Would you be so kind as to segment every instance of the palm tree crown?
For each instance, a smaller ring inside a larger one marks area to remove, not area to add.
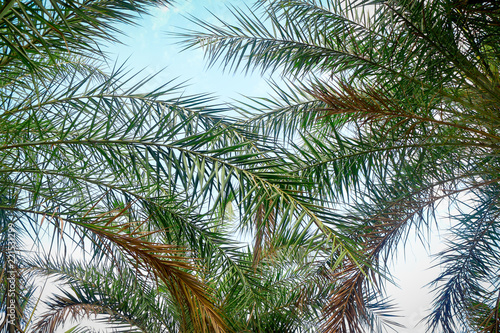
[[[279,71],[292,83],[288,90],[277,87],[278,100],[260,99],[259,109],[264,112],[248,120],[247,124],[258,133],[270,134],[283,139],[290,152],[282,152],[295,165],[292,174],[315,183],[308,195],[318,198],[318,204],[338,209],[339,214],[325,219],[325,225],[342,239],[354,240],[356,253],[346,257],[331,256],[324,263],[332,288],[323,310],[322,329],[331,332],[359,332],[370,319],[370,301],[383,292],[379,282],[391,275],[388,266],[398,244],[404,243],[410,230],[421,231],[430,226],[439,205],[458,207],[460,213],[455,215],[447,250],[437,256],[444,270],[435,282],[436,296],[428,322],[429,331],[456,332],[462,330],[496,332],[499,328],[498,230],[499,178],[496,152],[499,146],[500,58],[500,9],[495,1],[429,1],[407,0],[370,1],[304,0],[284,1],[259,1],[251,13],[234,9],[237,24],[198,22],[204,31],[180,35],[186,47],[204,47],[211,64],[218,62],[231,69]]]
[[[98,40],[114,40],[114,22],[129,22],[150,5],[168,5],[168,1],[11,1],[2,4],[0,18],[2,58],[0,83],[2,144],[0,150],[2,164],[0,216],[3,230],[2,264],[6,273],[10,254],[7,230],[12,226],[43,247],[56,248],[60,257],[71,243],[90,253],[90,260],[83,265],[68,259],[50,263],[53,257],[46,260],[19,253],[14,297],[9,296],[8,275],[3,275],[2,310],[7,311],[12,298],[17,308],[14,322],[4,321],[2,330],[9,332],[32,330],[51,332],[70,316],[103,315],[118,329],[195,332],[306,330],[313,326],[329,285],[319,282],[327,278],[319,274],[330,251],[339,259],[353,257],[353,243],[324,223],[336,216],[307,193],[314,183],[290,171],[294,163],[280,153],[282,146],[247,125],[222,117],[227,108],[215,104],[205,95],[179,97],[182,88],[170,82],[149,92],[143,92],[150,77],[138,82],[120,68],[110,72],[100,69],[103,59]],[[64,289],[47,303],[49,310],[34,324],[29,315],[36,302],[29,303],[34,288],[22,288],[32,281],[30,274],[55,275],[73,291]],[[231,206],[237,207],[238,227],[256,235],[252,248],[245,248],[231,233]],[[167,318],[145,317],[143,311],[160,314]],[[117,279],[128,288],[119,290]]]

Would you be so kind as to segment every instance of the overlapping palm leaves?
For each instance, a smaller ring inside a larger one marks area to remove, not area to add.
[[[182,315],[165,286],[155,286],[150,277],[139,275],[127,264],[111,265],[101,262],[98,267],[68,262],[58,262],[53,260],[49,263],[45,261],[30,262],[31,269],[43,275],[56,276],[64,283],[62,289],[47,302],[49,310],[40,317],[34,329],[41,332],[52,332],[61,324],[71,319],[94,318],[121,332],[175,332],[182,331]],[[315,317],[311,316],[308,324],[295,304],[302,293],[300,289],[293,290],[297,281],[293,275],[279,276],[283,269],[268,269],[268,274],[252,276],[250,272],[244,274],[252,279],[245,285],[238,280],[238,276],[226,274],[218,286],[224,288],[218,292],[224,296],[223,310],[228,324],[231,330],[240,332],[271,331],[283,331],[298,332],[307,331],[314,327]],[[248,308],[253,309],[249,316]],[[83,325],[78,329],[85,330]]]
[[[68,236],[79,243],[89,238],[94,243],[94,251],[107,252],[111,244],[117,246],[146,271],[151,271],[170,288],[172,295],[196,327],[210,326],[217,331],[225,326],[205,284],[192,274],[197,268],[177,245],[162,245],[154,233],[146,233],[147,209],[141,207],[147,204],[167,208],[165,204],[175,193],[184,191],[175,189],[178,173],[174,170],[174,177],[159,173],[158,148],[163,144],[168,151],[168,144],[179,132],[194,139],[194,146],[206,144],[206,135],[198,135],[192,110],[186,111],[186,107],[194,106],[204,99],[186,98],[181,101],[176,98],[169,102],[154,100],[161,94],[167,95],[168,91],[140,94],[136,93],[142,83],[127,89],[122,89],[121,74],[117,71],[108,76],[83,56],[98,49],[84,44],[98,37],[111,39],[109,23],[114,20],[125,22],[130,16],[122,10],[140,12],[149,2],[118,2],[100,3],[88,1],[83,3],[29,2],[10,1],[2,7],[2,79],[1,83],[2,113],[2,197],[2,209],[7,221],[17,219],[36,241],[44,242],[39,236],[44,220],[53,223],[59,231],[62,239]],[[22,329],[6,323],[3,328],[9,331]],[[179,149],[190,144],[184,142],[179,144]],[[184,160],[177,165],[179,171]]]
[[[498,197],[496,189],[499,177],[497,165],[500,84],[499,65],[500,9],[495,1],[302,1],[261,1],[250,11],[234,9],[237,24],[198,22],[204,31],[182,35],[186,47],[204,47],[211,65],[217,62],[230,69],[281,71],[292,83],[292,93],[280,90],[281,103],[261,98],[259,109],[266,111],[247,122],[258,133],[271,132],[288,143],[302,141],[292,147],[289,157],[295,164],[295,174],[318,184],[312,193],[323,206],[332,201],[341,212],[330,222],[333,229],[355,241],[365,256],[364,261],[345,260],[342,267],[330,267],[332,283],[337,284],[324,308],[323,330],[334,332],[360,332],[367,312],[366,304],[371,290],[380,295],[380,278],[388,273],[387,262],[411,229],[421,231],[433,221],[438,204],[465,206],[463,214],[456,216],[449,249],[440,258],[445,271],[436,282],[437,299],[428,322],[431,331],[455,332],[459,329],[498,332]],[[271,123],[271,131],[264,127]]]
[[[0,149],[2,168],[2,210],[6,221],[16,221],[37,244],[45,244],[73,242],[91,254],[95,261],[103,257],[124,261],[125,270],[133,267],[138,279],[144,276],[148,288],[164,289],[170,296],[168,311],[177,313],[174,329],[184,331],[216,331],[250,329],[266,330],[277,321],[272,317],[295,318],[292,322],[282,320],[284,327],[302,328],[294,303],[305,296],[300,292],[289,294],[286,281],[281,281],[280,274],[296,274],[296,261],[273,269],[269,258],[277,258],[282,251],[290,251],[297,259],[310,262],[314,256],[352,257],[351,244],[323,222],[333,214],[327,208],[316,205],[306,191],[313,183],[289,172],[289,163],[276,153],[278,148],[244,126],[221,118],[225,108],[210,104],[210,100],[204,96],[181,97],[181,89],[170,82],[145,94],[149,81],[132,82],[120,67],[109,74],[100,69],[98,40],[112,40],[113,22],[127,22],[151,4],[165,5],[169,2],[84,1],[80,2],[6,1],[1,8],[2,51],[0,88],[2,145]],[[224,235],[227,207],[232,204],[238,205],[240,224],[259,234],[258,255],[248,255],[235,241]],[[40,329],[51,330],[68,314],[61,306],[61,312],[39,324]],[[267,288],[258,277],[263,264],[269,268],[267,281],[276,282]],[[17,323],[28,323],[20,310]],[[10,331],[23,329],[7,324],[3,329]],[[316,301],[304,301],[303,309],[310,308]],[[309,294],[312,299],[318,288],[314,286]],[[46,230],[56,230],[48,237],[44,236]],[[273,303],[266,293],[280,300]],[[234,308],[233,304],[245,305],[244,309]],[[84,307],[92,314],[100,311]]]
[[[301,330],[321,326],[324,331],[361,331],[366,324],[376,331],[377,316],[383,323],[389,305],[380,296],[389,258],[411,229],[422,230],[432,219],[439,202],[460,205],[468,194],[470,207],[456,218],[455,238],[442,256],[445,270],[437,282],[438,294],[429,327],[453,333],[459,326],[494,332],[498,327],[498,242],[496,218],[498,172],[496,163],[499,88],[498,9],[493,2],[383,1],[372,4],[326,1],[262,1],[263,19],[235,10],[239,25],[220,27],[202,23],[210,32],[190,40],[188,46],[205,45],[213,61],[221,60],[228,68],[280,69],[294,81],[290,94],[277,88],[280,101],[254,100],[265,112],[238,123],[224,120],[221,106],[204,106],[211,102],[202,96],[180,98],[180,92],[170,83],[150,93],[144,93],[148,80],[132,85],[122,69],[108,74],[98,68],[99,51],[94,38],[112,39],[110,22],[133,18],[122,14],[124,9],[141,12],[149,2],[7,2],[1,6],[2,39],[1,108],[2,217],[22,225],[35,240],[44,242],[41,232],[49,222],[57,231],[51,239],[73,240],[85,248],[90,243],[93,255],[124,259],[125,270],[135,267],[130,278],[143,281],[141,291],[157,289],[169,295],[167,306],[157,311],[175,313],[177,322],[162,325],[177,330]],[[238,227],[250,230],[254,237],[252,250],[245,251],[229,236],[228,206],[238,206]],[[82,301],[94,291],[89,288],[65,298]],[[93,308],[88,313],[103,313],[103,308]],[[95,277],[107,275],[95,270]]]
[[[92,265],[61,261],[45,261],[31,262],[32,269],[44,274],[58,276],[64,283],[59,294],[54,295],[48,303],[49,307],[47,312],[41,316],[33,329],[38,332],[54,332],[58,326],[72,318],[78,321],[86,317],[106,321],[119,331],[160,332],[174,332],[179,330],[178,324],[182,322],[181,315],[171,312],[177,308],[164,302],[171,300],[170,296],[165,296],[165,290],[160,290],[139,275],[129,266],[118,263],[101,262],[98,267]]]
[[[197,266],[189,261],[189,256],[180,255],[176,245],[169,246],[158,244],[159,238],[143,225],[148,221],[146,204],[155,205],[165,208],[174,194],[175,179],[158,173],[158,146],[165,145],[165,141],[157,142],[165,136],[172,137],[186,125],[191,123],[191,118],[173,125],[176,120],[162,114],[168,107],[151,104],[152,99],[144,96],[131,96],[127,92],[117,93],[118,88],[114,83],[116,74],[95,85],[91,81],[96,79],[93,73],[86,73],[79,79],[82,69],[75,70],[74,64],[70,64],[71,69],[59,63],[51,81],[45,79],[41,82],[31,77],[39,91],[32,89],[33,93],[24,95],[18,84],[6,103],[7,111],[14,110],[6,120],[3,161],[3,172],[16,181],[4,182],[16,190],[17,205],[4,205],[3,210],[34,217],[30,220],[23,218],[23,223],[29,223],[34,239],[41,232],[40,226],[45,220],[55,224],[63,238],[65,233],[78,243],[88,237],[94,244],[94,251],[107,252],[108,242],[117,245],[123,252],[132,257],[147,270],[151,270],[168,285],[180,304],[185,304],[191,317],[198,308],[212,320],[210,326],[223,327],[222,320],[207,292],[206,286],[188,272]],[[84,85],[91,85],[92,89],[79,90]],[[183,108],[176,98],[175,107]],[[147,120],[151,125],[140,127]]]

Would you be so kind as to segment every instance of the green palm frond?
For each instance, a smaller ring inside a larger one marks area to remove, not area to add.
[[[79,263],[65,262],[55,262],[58,264],[36,261],[33,268],[40,274],[56,275],[62,281],[67,281],[60,289],[60,293],[47,302],[48,311],[40,316],[33,329],[42,332],[52,332],[63,323],[68,321],[70,317],[78,321],[84,318],[93,317],[113,328],[129,332],[176,332],[179,328],[173,318],[180,316],[175,310],[175,302],[169,302],[164,293],[160,293],[158,288],[154,286],[154,281],[150,281],[135,272],[132,268],[122,265],[117,269],[105,264],[98,267],[83,265]]]
[[[0,12],[1,50],[0,67],[12,69],[23,67],[39,71],[45,57],[49,57],[52,65],[62,57],[64,59],[66,54],[82,55],[88,57],[102,57],[98,41],[118,41],[116,35],[119,31],[114,24],[119,23],[125,23],[132,24],[134,17],[138,14],[147,14],[147,8],[153,5],[169,5],[172,1],[98,1],[88,0],[67,2],[54,0],[31,1],[7,0],[1,5]]]
[[[434,329],[440,328],[447,332],[452,332],[458,323],[466,326],[472,324],[477,331],[493,332],[499,327],[495,322],[498,299],[497,295],[498,285],[498,265],[499,237],[497,228],[498,212],[498,187],[496,182],[478,191],[476,188],[473,192],[474,196],[471,200],[472,212],[462,212],[460,216],[456,216],[461,222],[452,229],[453,241],[449,242],[448,249],[438,256],[445,269],[433,283],[440,297],[434,301],[432,314],[428,316],[429,326]],[[489,312],[484,313],[485,307],[489,308]],[[456,321],[449,320],[454,317]]]

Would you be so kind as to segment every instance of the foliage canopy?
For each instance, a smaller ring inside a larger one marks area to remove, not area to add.
[[[237,24],[198,22],[202,30],[181,35],[185,47],[204,47],[211,64],[220,63],[230,70],[280,71],[290,83],[286,89],[274,84],[277,99],[255,98],[237,108],[244,117],[230,118],[227,107],[215,104],[208,95],[182,96],[182,87],[172,82],[150,89],[149,77],[139,82],[119,67],[107,73],[99,41],[116,41],[116,22],[131,22],[152,5],[170,5],[169,1],[33,1],[9,0],[0,5],[0,219],[2,231],[2,312],[14,298],[17,309],[14,324],[4,320],[2,331],[31,330],[51,332],[68,318],[100,314],[119,331],[160,332],[268,332],[273,331],[378,332],[399,325],[393,321],[391,301],[384,296],[384,283],[391,278],[390,261],[413,230],[423,237],[433,221],[440,225],[436,209],[445,206],[456,209],[446,251],[437,256],[443,271],[435,282],[436,298],[428,322],[429,331],[456,332],[460,331],[493,332],[499,331],[499,167],[497,162],[500,86],[500,9],[494,1],[427,1],[405,0],[376,1],[298,0],[259,1],[251,10],[233,9]],[[33,274],[56,276],[68,286],[47,302],[49,309],[35,324],[30,318]],[[18,265],[10,265],[9,231],[14,227],[16,248],[22,249],[23,233],[37,244],[54,246],[62,258],[41,258],[18,252]],[[78,246],[90,256],[86,262],[74,262],[63,255],[65,246]],[[16,292],[10,296],[7,271],[15,268]],[[246,247],[233,230],[247,231],[253,242]]]
[[[328,222],[328,226],[356,243],[361,258],[343,257],[341,266],[327,265],[334,287],[323,309],[322,329],[333,332],[359,332],[369,313],[367,306],[373,293],[380,295],[383,290],[378,281],[390,276],[389,264],[399,244],[404,244],[410,231],[416,231],[423,238],[432,221],[441,224],[435,213],[438,206],[457,210],[448,240],[448,249],[436,257],[443,270],[435,282],[436,296],[428,322],[429,331],[454,332],[465,330],[495,332],[499,330],[499,252],[498,223],[499,203],[498,170],[500,79],[500,8],[496,1],[429,1],[407,0],[370,1],[304,0],[259,1],[251,11],[234,9],[237,24],[203,22],[195,19],[203,30],[181,36],[186,47],[203,47],[211,64],[219,63],[231,70],[279,71],[292,83],[288,90],[277,87],[281,100],[260,100],[264,113],[248,121],[258,132],[279,137],[292,148],[288,158],[296,165],[293,174],[317,184],[310,195],[340,210],[339,216]]]

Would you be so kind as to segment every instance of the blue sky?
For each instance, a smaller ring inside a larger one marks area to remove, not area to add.
[[[207,68],[203,51],[190,49],[180,53],[183,47],[177,43],[180,41],[169,33],[181,32],[184,29],[196,29],[196,25],[186,18],[192,16],[215,23],[217,20],[210,12],[217,15],[220,20],[231,20],[230,6],[244,6],[246,2],[251,5],[252,1],[233,0],[178,0],[176,4],[168,7],[160,7],[153,10],[150,16],[144,16],[139,22],[140,26],[129,26],[121,27],[127,35],[119,37],[125,45],[112,45],[107,49],[111,60],[120,63],[126,62],[126,67],[135,70],[142,70],[141,75],[152,75],[162,71],[151,83],[160,85],[177,77],[178,82],[188,81],[185,90],[186,94],[212,93],[223,101],[228,101],[232,99],[243,99],[239,94],[243,93],[248,96],[265,96],[268,90],[266,81],[257,73],[245,75],[225,72],[217,65],[211,68]]]

